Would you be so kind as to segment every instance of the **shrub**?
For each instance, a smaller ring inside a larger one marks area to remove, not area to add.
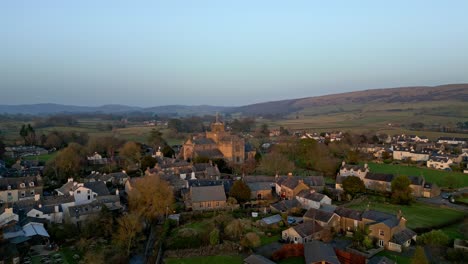
[[[228,235],[231,239],[235,240],[239,238],[242,235],[243,229],[242,225],[239,219],[234,219],[226,226],[225,231],[224,229],[226,235]]]
[[[209,235],[210,237],[210,245],[214,246],[218,244],[219,244],[219,230],[216,228],[212,230]]]
[[[441,230],[432,230],[431,232],[425,233],[418,237],[418,242],[423,245],[436,246],[443,246],[448,245],[449,241],[449,237]]]
[[[245,247],[251,249],[260,246],[261,242],[259,236],[254,232],[249,232],[243,237],[240,244]]]

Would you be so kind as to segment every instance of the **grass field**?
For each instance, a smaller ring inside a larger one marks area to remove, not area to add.
[[[407,227],[411,229],[420,228],[425,228],[443,224],[456,219],[462,218],[466,213],[448,208],[442,208],[418,202],[415,202],[410,205],[397,205],[388,203],[384,201],[379,197],[367,196],[365,200],[359,203],[346,205],[346,207],[359,210],[365,210],[369,204],[369,209],[395,214],[400,210],[402,211],[403,215],[407,220]]]
[[[41,162],[46,162],[54,158],[58,153],[59,152],[55,152],[51,153],[42,155],[33,156],[29,156],[22,158],[25,160],[37,160]]]
[[[241,256],[208,256],[204,257],[192,257],[176,259],[177,258],[168,258],[164,260],[166,264],[220,264],[218,263],[227,264],[242,264],[243,262],[243,257]]]
[[[386,164],[368,163],[371,172],[382,173],[389,173],[398,175],[417,176],[424,176],[427,182],[435,183],[441,187],[445,187],[445,176],[450,175],[454,175],[458,180],[457,187],[464,187],[468,186],[468,174],[465,174],[457,172],[450,172],[438,170],[427,168],[423,168],[412,166],[400,165]]]
[[[378,252],[377,256],[384,256],[398,264],[411,264],[411,259],[410,257],[402,256],[401,254],[394,252],[387,251],[383,251],[379,253]]]

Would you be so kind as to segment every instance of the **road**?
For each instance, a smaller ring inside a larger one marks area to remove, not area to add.
[[[468,213],[468,206],[458,204],[454,204],[449,202],[448,199],[444,199],[440,196],[436,196],[438,197],[428,198],[416,198],[417,201],[429,204],[438,205],[443,205],[453,209],[459,210]]]

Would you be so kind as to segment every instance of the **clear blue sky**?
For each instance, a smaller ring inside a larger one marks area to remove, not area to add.
[[[178,0],[156,1],[45,1],[4,0],[0,2],[0,104],[11,104],[47,102],[82,105],[121,104],[148,106],[171,104],[183,104],[240,105],[271,100],[311,96],[364,89],[468,82],[468,1],[343,1],[279,1],[269,0],[203,1]]]

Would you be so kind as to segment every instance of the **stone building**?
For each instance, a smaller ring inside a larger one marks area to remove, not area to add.
[[[225,125],[216,118],[216,122],[211,124],[211,131],[207,131],[204,135],[196,136],[187,140],[183,146],[181,154],[184,160],[193,159],[197,157],[206,157],[211,159],[220,158],[224,158],[226,161],[236,163],[243,163],[246,159],[247,156],[251,156],[246,151],[246,144],[244,139],[238,136],[225,131]]]

